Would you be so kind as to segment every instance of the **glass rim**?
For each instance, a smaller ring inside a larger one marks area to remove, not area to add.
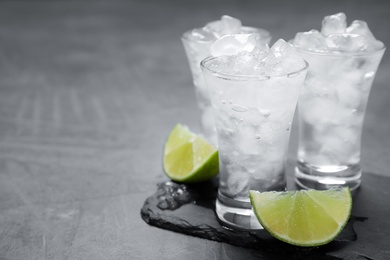
[[[229,74],[221,72],[216,71],[211,69],[205,65],[206,63],[219,58],[220,57],[216,57],[210,56],[201,61],[200,65],[202,69],[210,72],[214,75],[222,79],[228,80],[243,81],[263,81],[268,80],[272,78],[293,77],[300,74],[303,71],[308,70],[309,66],[309,64],[305,59],[301,59],[306,63],[304,67],[289,73],[285,73],[280,75],[257,75],[235,74]]]
[[[261,28],[249,26],[242,26],[241,28],[245,29],[254,30],[253,32],[242,32],[238,34],[249,34],[257,32],[262,32],[265,34],[259,33],[260,37],[260,39],[271,39],[272,37],[271,33],[268,30]],[[200,28],[196,28],[190,29],[184,32],[181,37],[182,40],[185,40],[193,42],[212,43],[216,41],[218,39],[210,40],[196,40],[196,41],[191,39],[188,36],[192,30],[197,29],[201,29],[204,27],[198,27]],[[225,34],[228,35],[233,35],[231,34]]]
[[[356,57],[369,56],[377,54],[385,51],[386,47],[384,43],[380,41],[383,45],[381,48],[372,51],[366,52],[359,51],[351,52],[343,51],[321,52],[309,49],[302,48],[298,46],[294,45],[294,46],[298,52],[303,53],[316,55],[321,56],[343,57]]]

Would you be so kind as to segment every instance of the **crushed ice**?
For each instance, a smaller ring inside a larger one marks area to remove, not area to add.
[[[252,33],[247,35],[228,35],[221,38],[211,45],[211,54],[214,56],[219,57],[211,67],[214,71],[222,73],[236,75],[272,76],[288,75],[288,74],[302,69],[307,65],[301,57],[293,45],[284,41],[283,39],[279,39],[270,49],[268,46],[255,46],[255,37]]]
[[[338,13],[336,14],[327,16],[323,18],[321,32],[314,30],[306,32],[301,32],[297,33],[293,41],[293,43],[296,47],[313,51],[322,52],[370,52],[384,48],[384,44],[376,39],[370,30],[366,22],[358,20],[353,21],[349,27],[347,27],[347,21],[345,13]]]

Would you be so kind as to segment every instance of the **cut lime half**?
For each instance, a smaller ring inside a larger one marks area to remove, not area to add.
[[[250,198],[254,213],[263,227],[274,237],[287,243],[299,246],[317,246],[326,244],[333,240],[341,231],[349,219],[352,206],[352,199],[350,191],[348,187],[320,191],[318,190],[308,190],[281,192],[264,192],[250,191]]]
[[[163,162],[163,167],[165,172],[168,177],[175,181],[185,183],[195,183],[205,181],[210,179],[217,175],[219,171],[218,150],[202,137],[191,132],[187,127],[180,124],[177,124],[170,133],[164,147]]]

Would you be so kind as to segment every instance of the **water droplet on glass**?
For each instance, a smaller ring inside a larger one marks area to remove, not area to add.
[[[226,101],[225,100],[221,100],[222,104],[226,104]]]
[[[268,109],[261,109],[259,110],[261,114],[265,117],[269,117],[271,113],[272,112]]]
[[[235,104],[232,106],[232,110],[236,111],[237,112],[246,112],[247,110],[247,108],[243,106],[237,105],[239,104]]]
[[[255,137],[256,139],[260,139],[262,137],[258,134],[256,134]]]
[[[241,121],[242,120],[232,119],[233,123],[237,126],[240,125]]]

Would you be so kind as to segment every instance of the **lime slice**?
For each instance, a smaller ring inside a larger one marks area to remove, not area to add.
[[[320,191],[316,190],[308,190],[281,192],[264,192],[250,191],[250,198],[254,213],[263,227],[274,237],[287,243],[299,246],[317,246],[326,244],[333,240],[341,231],[347,222],[349,218],[352,206],[352,199],[350,191],[348,187]]]
[[[203,138],[191,132],[187,127],[180,124],[177,124],[171,132],[165,144],[164,151],[163,165],[166,175],[174,181],[185,183],[195,183],[205,181],[210,179],[217,175],[219,171],[218,150]]]

